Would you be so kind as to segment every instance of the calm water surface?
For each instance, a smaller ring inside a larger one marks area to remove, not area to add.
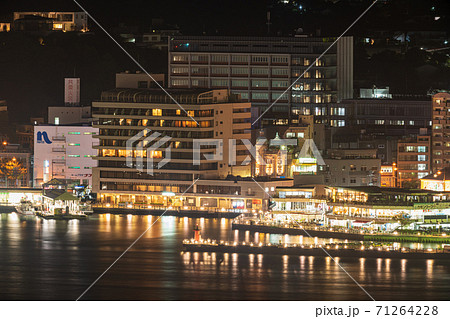
[[[202,227],[202,237],[226,240],[303,243],[314,243],[312,239],[295,236],[255,234],[231,230],[231,221],[223,219],[197,219],[162,217],[123,258],[118,261],[83,298],[83,300],[368,300],[367,296],[329,257],[285,256],[191,253],[182,253],[182,239],[191,238],[193,226],[197,223]],[[13,213],[0,215],[0,300],[74,300],[140,235],[158,218],[153,216],[111,215],[107,214],[90,216],[86,221],[62,221],[42,220],[35,217],[23,217]],[[450,300],[450,261],[344,258],[340,258],[339,263],[377,300]],[[319,239],[319,243],[330,241]]]

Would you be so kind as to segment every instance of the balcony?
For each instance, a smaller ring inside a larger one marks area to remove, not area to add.
[[[55,141],[61,141],[65,142],[66,141],[66,137],[64,136],[52,136],[52,140]]]
[[[52,164],[60,164],[64,165],[66,164],[66,160],[64,159],[53,159],[52,162]]]
[[[65,153],[66,151],[67,150],[63,147],[60,147],[56,148],[52,148],[52,152],[56,152]]]

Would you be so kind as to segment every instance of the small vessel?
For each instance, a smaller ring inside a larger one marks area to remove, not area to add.
[[[21,200],[20,204],[19,204],[15,207],[16,211],[20,214],[27,215],[35,215],[35,210],[34,206],[32,202],[28,200]]]

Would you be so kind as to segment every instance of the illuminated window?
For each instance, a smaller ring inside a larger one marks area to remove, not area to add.
[[[148,155],[148,157],[153,158],[162,158],[162,151],[151,151]]]
[[[71,169],[80,169],[80,167],[76,166],[71,166],[67,168]]]
[[[67,145],[72,146],[80,146],[80,144],[78,143],[70,143]]]
[[[79,135],[82,133],[78,132],[68,132],[69,135]]]
[[[152,116],[162,116],[162,109],[152,109]]]
[[[177,109],[176,111],[176,115],[180,115],[181,114],[181,110]]]
[[[418,152],[426,152],[427,151],[427,147],[425,146],[418,146],[417,149]]]
[[[173,55],[172,57],[172,61],[177,62],[187,62],[188,60],[188,55]]]
[[[68,157],[80,157],[80,155],[68,155]]]
[[[110,149],[103,149],[102,152],[102,156],[107,157],[115,157],[116,155],[116,150]]]
[[[54,123],[55,125],[59,125],[60,124],[60,120],[59,117],[55,117],[54,119]]]

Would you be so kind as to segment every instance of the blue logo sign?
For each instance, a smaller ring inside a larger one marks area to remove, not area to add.
[[[43,143],[45,142],[47,144],[52,144],[52,143],[49,139],[47,133],[48,132],[39,132],[41,131],[37,132],[37,143]]]

